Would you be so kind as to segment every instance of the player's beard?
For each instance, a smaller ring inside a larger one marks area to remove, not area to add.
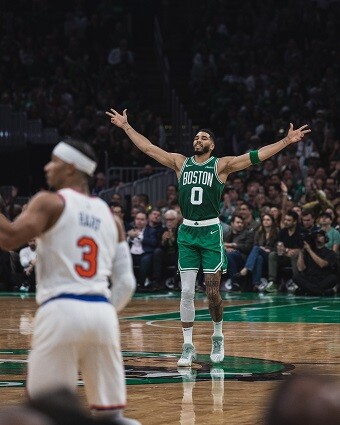
[[[195,148],[194,151],[194,152],[196,156],[201,156],[207,153],[208,153],[210,148],[207,146],[203,146],[202,150],[198,151],[197,152]]]

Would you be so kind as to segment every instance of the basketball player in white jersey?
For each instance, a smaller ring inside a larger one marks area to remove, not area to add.
[[[125,425],[140,424],[136,421],[123,417],[122,410],[126,403],[125,377],[120,345],[120,335],[117,314],[130,300],[136,285],[131,259],[122,224],[114,219],[107,204],[101,199],[89,196],[88,180],[96,168],[95,156],[90,146],[80,142],[70,140],[58,144],[53,150],[51,160],[45,167],[47,183],[58,192],[41,192],[34,196],[23,213],[12,223],[0,215],[0,247],[8,250],[19,247],[32,238],[37,238],[37,283],[36,298],[39,308],[35,318],[31,352],[29,356],[27,388],[29,397],[33,399],[44,392],[62,387],[75,391],[80,370],[84,381],[87,400],[94,414],[110,418],[114,424]],[[109,278],[113,285],[109,290]]]

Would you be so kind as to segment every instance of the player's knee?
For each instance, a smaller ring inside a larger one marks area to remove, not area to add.
[[[181,296],[181,301],[192,302],[194,301],[195,291],[189,288],[185,288],[184,290],[182,287]]]

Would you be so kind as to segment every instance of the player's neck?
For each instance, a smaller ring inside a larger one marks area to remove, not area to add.
[[[211,156],[210,152],[207,153],[202,155],[194,155],[194,158],[195,162],[199,163],[203,163],[208,160]]]
[[[73,190],[79,193],[81,193],[89,196],[90,194],[89,188],[87,184],[78,182],[76,183],[62,185],[64,186],[59,189],[64,189],[68,188]]]

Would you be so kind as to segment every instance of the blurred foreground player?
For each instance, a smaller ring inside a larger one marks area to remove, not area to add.
[[[89,196],[88,180],[96,168],[95,155],[89,146],[81,142],[71,141],[61,142],[54,148],[50,162],[45,167],[47,183],[58,192],[41,192],[34,196],[23,213],[12,223],[0,215],[0,247],[9,250],[21,246],[30,239],[37,237],[37,263],[36,267],[37,281],[36,300],[40,306],[36,314],[31,352],[29,356],[27,389],[29,397],[33,399],[48,391],[63,387],[75,392],[78,378],[78,370],[82,373],[88,402],[94,414],[111,418],[114,424],[126,425],[139,423],[121,416],[126,402],[126,393],[124,371],[120,345],[120,335],[117,314],[129,301],[135,288],[135,282],[129,250],[121,223],[115,220],[105,202],[98,198]],[[113,284],[110,292],[109,278]]]

